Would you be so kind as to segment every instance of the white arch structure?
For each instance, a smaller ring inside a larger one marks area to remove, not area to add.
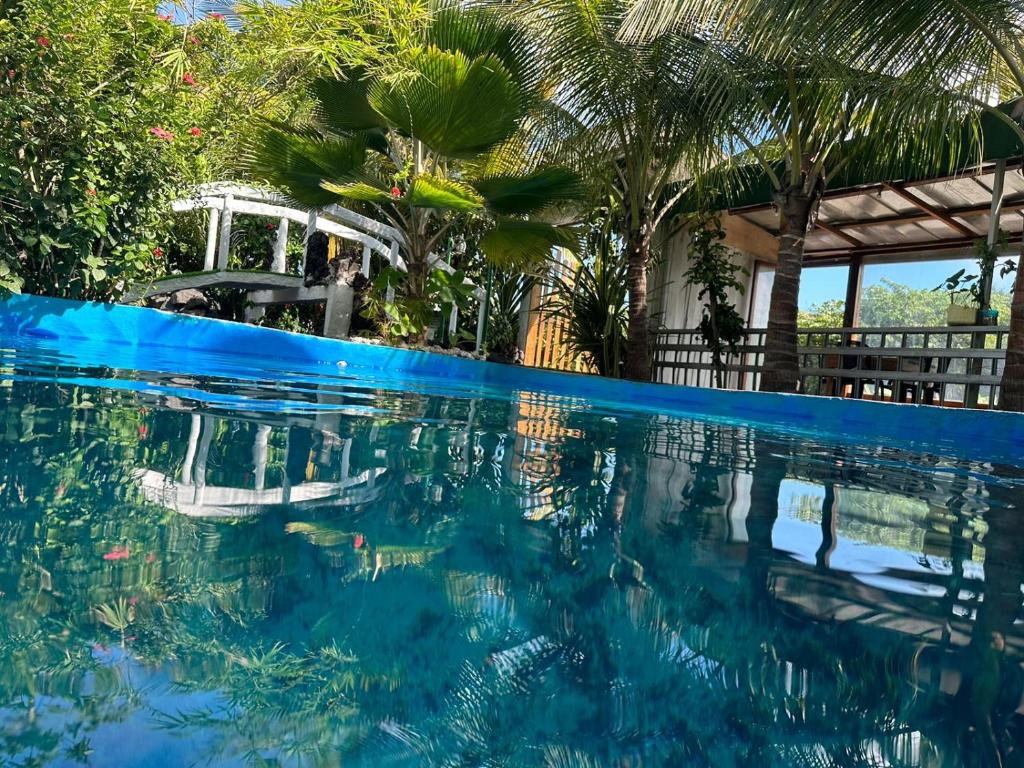
[[[406,240],[400,230],[336,205],[310,211],[292,208],[283,197],[268,191],[229,182],[218,182],[197,187],[193,196],[174,201],[171,209],[176,213],[197,210],[210,211],[203,272],[186,275],[172,275],[145,286],[135,286],[124,297],[129,302],[191,288],[230,287],[248,290],[253,309],[247,312],[247,320],[257,320],[269,305],[286,303],[327,302],[325,336],[346,337],[352,307],[352,291],[345,286],[325,285],[306,287],[304,283],[306,255],[310,236],[317,231],[363,245],[361,273],[370,278],[373,253],[385,258],[393,268],[406,272],[408,267],[399,252]],[[237,215],[250,215],[278,221],[270,272],[230,270],[228,266],[233,218]],[[299,275],[288,274],[286,251],[291,223],[305,226],[306,251]],[[475,294],[480,302],[477,330],[477,350],[482,349],[487,296],[485,291],[477,287]],[[453,273],[454,269],[437,254],[432,254],[428,266]],[[457,309],[452,312],[450,327],[454,333],[458,319]],[[393,290],[389,290],[388,300],[394,300]]]

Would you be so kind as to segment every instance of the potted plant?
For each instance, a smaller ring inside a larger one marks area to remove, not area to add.
[[[949,276],[938,286],[934,290],[947,292],[950,299],[950,304],[947,310],[947,326],[967,326],[976,324],[978,320],[979,306],[977,302],[978,290],[978,275],[968,275],[966,267]]]

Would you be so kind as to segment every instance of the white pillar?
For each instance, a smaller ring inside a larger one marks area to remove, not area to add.
[[[389,260],[390,266],[394,269],[398,269],[399,244],[395,241],[390,242],[390,255]],[[386,301],[390,303],[394,302],[395,296],[394,286],[389,286],[386,292]]]
[[[260,425],[257,429],[256,436],[253,447],[253,457],[255,484],[255,490],[260,491],[264,490],[267,462],[269,437],[271,432],[271,427],[268,425]]]
[[[476,351],[478,354],[482,351],[484,344],[484,340],[483,335],[487,309],[487,303],[488,297],[484,291],[480,301],[476,337]]]
[[[271,271],[275,273],[284,274],[287,272],[287,242],[289,234],[289,220],[281,217],[275,240],[271,267]]]
[[[340,466],[341,478],[344,481],[350,478],[351,467],[350,463],[351,459],[351,451],[353,442],[353,438],[347,438],[342,441],[343,443]]]
[[[317,231],[318,213],[316,210],[311,210],[308,217],[306,230],[304,238],[304,247],[302,267],[300,276],[304,278],[306,274],[307,264],[311,237]]]
[[[361,270],[363,277],[369,278],[371,265],[371,255],[372,253],[370,245],[364,245],[362,257]]]
[[[330,282],[327,287],[327,298],[325,315],[324,336],[328,338],[343,339],[348,337],[351,324],[354,302],[354,291],[352,286],[343,282]]]
[[[457,306],[453,306],[450,314],[449,325],[449,333],[453,338],[457,331],[459,311]]]
[[[201,416],[194,412],[191,416],[191,425],[187,449],[180,475],[182,485],[192,485],[193,481],[193,467],[201,431]]]
[[[206,250],[204,262],[204,271],[214,271],[215,263],[217,249],[218,229],[220,213],[216,208],[209,209],[209,223],[207,237]]]
[[[232,212],[230,206],[233,200],[232,195],[225,195],[223,211],[220,224],[220,239],[217,264],[217,270],[226,270],[228,267],[228,261],[230,249],[230,243],[232,224]]]

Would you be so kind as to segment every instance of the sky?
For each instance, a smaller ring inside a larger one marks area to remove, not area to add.
[[[864,289],[885,279],[919,289],[931,289],[936,287],[948,276],[963,268],[976,271],[977,264],[975,259],[965,259],[893,264],[865,264]],[[825,301],[833,299],[844,300],[847,280],[847,267],[828,267],[806,268],[802,271],[799,301],[800,309],[806,310]],[[1000,279],[997,271],[993,288],[998,291],[1009,291],[1012,287],[1013,275]]]

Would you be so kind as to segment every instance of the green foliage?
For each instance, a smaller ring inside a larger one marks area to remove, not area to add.
[[[540,309],[565,322],[564,338],[568,355],[573,358],[583,356],[603,376],[618,378],[623,376],[628,325],[626,276],[628,269],[628,261],[621,241],[606,227],[593,229],[586,238],[586,249],[584,257],[569,256],[575,262],[568,267],[556,261],[551,264],[545,279],[550,293]]]
[[[800,310],[798,314],[798,328],[805,329],[828,328],[840,328],[844,326],[845,312],[845,300],[827,300],[813,306],[808,310]]]
[[[365,299],[363,316],[375,322],[385,338],[396,340],[419,340],[425,337],[434,320],[435,312],[440,312],[443,324],[454,308],[464,311],[470,307],[473,300],[474,286],[467,284],[465,272],[457,270],[450,274],[441,269],[432,270],[428,276],[425,297],[410,296],[406,291],[407,284],[403,275],[392,267],[385,267],[375,278]],[[394,291],[394,301],[387,301],[388,291]]]
[[[469,218],[494,222],[479,242],[482,252],[493,260],[520,264],[545,258],[553,246],[571,239],[561,228],[539,221],[522,221],[522,216],[580,196],[579,177],[564,168],[537,167],[521,155],[514,166],[506,149],[543,100],[538,76],[527,46],[524,30],[505,16],[485,10],[443,6],[416,35],[417,44],[401,48],[393,59],[343,71],[336,76],[318,80],[312,91],[314,106],[310,119],[263,123],[244,155],[244,167],[258,179],[281,188],[304,205],[320,206],[337,201],[363,208],[403,233],[403,255],[409,268],[403,291],[409,301],[419,302],[426,297],[429,257],[446,238]],[[404,330],[419,326],[420,308],[391,309],[393,323]]]
[[[727,352],[735,354],[738,345],[746,336],[745,321],[729,297],[729,291],[743,295],[745,287],[736,277],[740,274],[748,274],[746,269],[732,260],[730,251],[724,244],[725,234],[717,217],[702,217],[696,221],[691,234],[690,266],[683,276],[685,284],[699,287],[698,300],[705,300],[703,316],[698,328],[711,355],[718,388],[724,386],[723,355]]]

